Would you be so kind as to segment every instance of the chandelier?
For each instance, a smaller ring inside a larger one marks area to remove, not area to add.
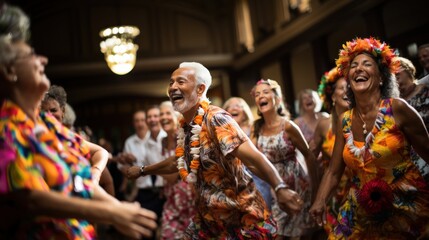
[[[136,53],[138,49],[138,45],[133,43],[133,39],[138,35],[139,35],[140,31],[137,27],[133,26],[119,26],[117,27],[111,27],[100,31],[100,37],[104,39],[104,40],[100,42],[100,48],[102,53],[104,53],[105,59],[109,68],[116,74],[123,75],[128,73],[134,68],[136,60]]]

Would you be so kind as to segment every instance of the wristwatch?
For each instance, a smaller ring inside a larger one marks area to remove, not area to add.
[[[143,176],[145,175],[144,170],[146,166],[143,164],[140,168],[140,175]]]

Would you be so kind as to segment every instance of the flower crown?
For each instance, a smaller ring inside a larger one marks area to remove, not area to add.
[[[338,71],[338,68],[334,67],[334,68],[327,72],[325,72],[321,79],[320,83],[318,87],[318,93],[320,97],[320,98],[323,102],[323,105],[325,109],[330,109],[331,105],[330,101],[328,100],[332,95],[334,91],[334,85],[335,85],[337,81],[341,76]]]
[[[279,93],[279,97],[282,97],[281,88],[277,81],[269,79],[265,80],[266,79],[260,79],[252,89],[251,92],[251,96],[254,96],[255,87],[260,84],[265,84],[269,85],[271,89],[275,90],[278,95]]]
[[[337,68],[341,76],[347,77],[350,66],[351,61],[359,54],[365,52],[370,54],[378,60],[378,64],[386,65],[390,70],[391,73],[396,73],[399,67],[399,62],[394,58],[397,57],[397,53],[392,49],[386,43],[382,43],[378,40],[372,37],[369,38],[357,38],[351,41],[345,42],[347,43],[342,45],[343,49],[340,50],[339,57],[336,61]]]

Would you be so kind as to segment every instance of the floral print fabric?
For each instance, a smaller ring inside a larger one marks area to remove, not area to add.
[[[371,132],[374,137],[372,141],[366,143],[354,141],[351,129],[353,110],[348,111],[344,114],[343,123],[343,135],[347,141],[343,153],[344,160],[347,166],[353,172],[352,185],[338,215],[338,224],[330,235],[330,239],[416,239],[429,231],[429,188],[416,167],[410,159],[410,146],[405,137],[396,124],[392,113],[392,99],[385,99],[380,102],[379,112],[375,126]],[[365,144],[369,147],[364,148]]]
[[[429,131],[429,87],[425,86],[424,86],[421,91],[416,94],[416,95],[406,101],[419,113],[419,114],[422,118],[427,130]],[[429,164],[424,161],[421,157],[416,154],[414,150],[412,150],[412,159],[413,161],[419,169],[419,170],[422,174],[426,182],[429,184]]]
[[[166,197],[166,202],[165,202],[162,214],[161,227],[161,239],[169,240],[176,239],[182,239],[185,231],[190,223],[190,219],[194,216],[196,212],[195,205],[195,193],[192,187],[192,185],[179,179],[173,184],[168,184],[164,186],[164,194]],[[166,144],[166,141],[163,141],[163,154],[164,159],[174,155],[175,151],[168,152],[165,148]],[[167,141],[167,138],[162,139]]]
[[[270,239],[275,236],[276,226],[260,194],[256,189],[251,177],[244,169],[240,160],[235,157],[230,153],[249,139],[227,112],[215,106],[210,106],[204,118],[200,139],[201,146],[200,157],[201,162],[197,176],[198,180],[195,184],[197,213],[193,219],[185,234],[185,239]],[[189,151],[185,151],[185,158],[188,165],[190,161]],[[185,128],[188,139],[192,134]]]
[[[283,130],[277,134],[268,136],[260,135],[257,141],[257,147],[271,162],[274,165],[284,182],[300,195],[304,202],[303,208],[301,212],[294,216],[287,215],[287,213],[280,209],[276,201],[272,201],[272,212],[278,227],[278,234],[284,236],[292,237],[301,236],[308,232],[315,225],[308,211],[311,203],[311,196],[310,179],[298,161],[296,155],[295,149],[286,132]],[[284,122],[282,125],[282,129],[284,129]]]
[[[35,123],[16,105],[12,101],[5,100],[1,106],[0,115],[0,193],[5,194],[25,189],[44,191],[55,191],[67,196],[75,196],[89,199],[92,195],[92,187],[89,160],[89,148],[79,136],[62,126],[52,115],[41,113]],[[13,231],[6,233],[10,238],[17,239],[93,239],[95,235],[94,227],[86,221],[74,219],[64,219],[44,217],[36,217],[32,219],[17,219],[13,224]]]

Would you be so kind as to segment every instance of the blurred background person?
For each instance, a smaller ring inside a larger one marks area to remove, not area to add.
[[[322,106],[321,101],[316,91],[309,89],[304,89],[298,93],[298,103],[299,115],[294,121],[298,126],[303,134],[308,144],[311,144],[318,121],[324,116],[320,111]]]
[[[254,98],[260,118],[255,121],[251,137],[255,145],[272,163],[287,186],[298,193],[304,201],[301,211],[296,215],[291,215],[280,209],[276,201],[272,201],[272,212],[278,228],[278,235],[276,239],[282,239],[286,237],[293,239],[310,238],[316,227],[308,212],[312,201],[312,191],[316,191],[317,187],[315,163],[315,158],[301,132],[298,127],[289,118],[289,111],[284,107],[281,89],[277,82],[269,79],[268,80],[260,79],[252,89],[251,94]],[[298,160],[296,154],[296,148],[302,153],[305,159],[306,166],[301,165]]]
[[[173,239],[183,239],[185,231],[189,225],[191,220],[196,213],[195,204],[195,193],[192,189],[192,186],[186,182],[181,180],[178,173],[167,175],[163,175],[167,183],[164,187],[164,192],[166,199],[163,209],[161,222],[160,237],[162,239],[168,240]],[[179,125],[178,118],[179,113],[175,111],[170,101],[165,101],[160,104],[160,120],[162,128],[168,134],[162,141],[162,156],[164,159],[175,156],[176,143],[177,139],[177,133]]]
[[[398,57],[397,59],[400,63],[400,68],[396,74],[396,78],[399,88],[401,98],[405,99],[419,114],[423,120],[427,131],[429,128],[429,86],[425,84],[417,84],[417,80],[415,78],[416,69],[410,60],[402,57]],[[416,151],[412,151],[412,159],[419,169],[425,179],[428,184],[429,182],[429,165],[414,152]]]
[[[349,105],[346,94],[347,90],[347,83],[343,76],[341,77],[336,67],[322,75],[322,77],[318,89],[319,94],[323,104],[324,109],[331,114],[326,118],[321,118],[316,128],[314,136],[314,144],[310,146],[315,156],[321,154],[322,165],[321,172],[318,172],[318,182],[320,182],[323,175],[324,171],[330,164],[335,142],[335,133],[337,129],[339,116],[348,109]],[[327,223],[324,226],[326,233],[331,232],[333,228],[337,223],[336,219],[341,202],[348,191],[351,174],[350,170],[346,168],[338,187],[327,205],[326,214]],[[322,234],[326,238],[325,234]]]
[[[420,79],[428,75],[429,73],[429,43],[421,45],[420,45],[418,49],[418,59],[420,64],[422,68],[422,72],[418,77],[418,79]],[[427,84],[429,83],[429,82],[424,82]]]
[[[395,59],[396,55],[389,45],[374,38],[357,38],[344,44],[336,63],[341,75],[345,77],[350,87],[347,94],[351,109],[340,115],[331,162],[323,177],[318,193],[310,212],[320,225],[327,222],[323,218],[327,202],[332,192],[338,186],[346,164],[352,172],[351,186],[337,217],[338,223],[330,234],[331,239],[427,239],[429,226],[429,187],[410,157],[411,146],[428,163],[429,153],[426,148],[429,144],[429,137],[421,118],[415,110],[400,98],[394,74],[398,69],[400,63]]]
[[[101,151],[101,147],[95,144],[84,138],[88,143],[91,153],[91,157],[90,161],[92,166],[91,168],[91,172],[93,180],[102,187],[108,193],[114,196],[114,190],[113,181],[109,171],[106,167],[108,160],[108,155],[102,155],[98,154],[98,151]],[[44,97],[41,103],[41,110],[49,113],[53,115],[59,122],[63,123],[66,113],[67,96],[66,92],[62,86],[52,85],[47,92]]]
[[[238,124],[248,137],[250,137],[251,129],[253,122],[254,118],[249,106],[245,100],[239,97],[231,97],[223,104],[223,109],[230,113],[232,117]],[[268,208],[271,209],[272,196],[271,195],[271,189],[270,185],[258,177],[250,171],[249,171],[253,179],[258,190],[262,195],[266,203]]]
[[[150,235],[150,230],[156,227],[155,213],[140,208],[135,204],[119,202],[92,181],[89,162],[90,150],[87,142],[64,126],[51,115],[43,112],[39,114],[41,101],[50,85],[44,71],[48,61],[46,57],[36,54],[27,42],[29,34],[29,18],[18,8],[4,4],[0,8],[0,101],[0,174],[0,207],[2,214],[0,225],[0,235],[2,239],[94,239],[96,235],[93,226],[88,222],[113,224],[116,228],[128,236],[135,238]],[[107,155],[106,150],[101,150],[100,155]]]

